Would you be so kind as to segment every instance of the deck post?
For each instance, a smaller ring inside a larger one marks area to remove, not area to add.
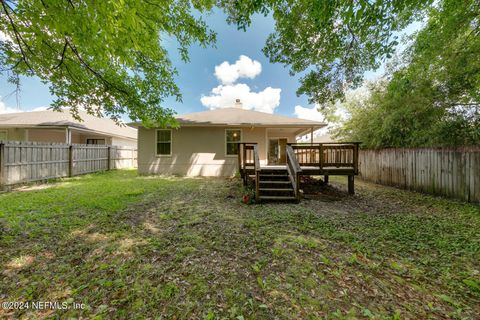
[[[319,144],[319,166],[321,170],[323,170],[324,160],[324,151],[323,144]]]
[[[358,175],[358,160],[359,144],[357,143],[355,143],[354,151],[353,153],[354,171],[355,175]]]
[[[329,183],[329,175],[325,175],[324,178],[324,183],[327,184]]]
[[[348,193],[352,195],[354,194],[354,175],[349,175],[348,178]]]
[[[246,170],[246,144],[243,144],[242,153],[242,170],[244,182],[245,187],[246,186],[248,181],[248,178]]]
[[[243,144],[239,143],[238,144],[237,150],[238,162],[238,169],[239,173],[243,178],[241,167],[241,145]]]

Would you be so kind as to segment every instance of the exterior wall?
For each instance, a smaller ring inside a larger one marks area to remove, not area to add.
[[[8,132],[7,133],[7,140],[12,141],[21,141],[25,140],[25,129],[21,128],[0,128],[0,130]]]
[[[136,148],[137,146],[137,140],[135,139],[131,139],[115,137],[112,137],[111,140],[111,144],[114,145],[123,146],[127,146]]]
[[[71,135],[71,143],[74,144],[85,144],[85,140],[83,136],[80,134],[76,132],[72,132]]]
[[[289,144],[290,143],[295,143],[296,141],[296,135],[290,131],[288,131],[280,129],[267,129],[267,134],[269,138],[287,138]]]
[[[231,176],[235,174],[238,168],[238,155],[226,156],[225,130],[227,127],[184,127],[172,130],[172,144],[171,149],[173,153],[169,156],[156,156],[156,130],[140,127],[138,133],[138,170],[140,174],[169,174],[191,176]],[[240,128],[242,131],[242,141],[247,142],[257,142],[259,145],[259,156],[262,163],[266,163],[266,132],[265,128]],[[232,127],[228,127],[230,129],[236,129]]]
[[[28,141],[38,142],[61,143],[66,143],[66,130],[62,129],[25,129],[23,130],[28,130],[28,137]]]

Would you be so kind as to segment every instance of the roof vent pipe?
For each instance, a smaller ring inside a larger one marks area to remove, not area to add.
[[[235,103],[234,107],[237,108],[242,109],[242,105],[243,106],[240,99],[237,98],[235,101]]]

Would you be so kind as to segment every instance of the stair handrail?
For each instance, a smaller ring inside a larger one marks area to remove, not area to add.
[[[302,171],[302,170],[291,145],[287,145],[286,147],[287,169],[288,174],[294,190],[295,196],[298,202],[300,199],[300,178]]]
[[[256,176],[255,183],[255,199],[257,203],[259,200],[260,178],[260,174],[261,170],[259,157],[258,146],[259,145],[255,144],[253,146],[254,159],[255,175]]]

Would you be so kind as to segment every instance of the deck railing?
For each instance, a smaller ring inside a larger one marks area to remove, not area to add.
[[[246,186],[247,181],[246,168],[255,166],[255,160],[254,149],[257,143],[253,142],[238,142],[238,164],[239,172]],[[258,150],[257,153],[258,155]]]
[[[329,167],[353,169],[354,174],[358,174],[358,149],[360,143],[356,142],[351,143],[320,143],[306,144],[302,143],[288,144],[291,146],[292,150],[296,157],[300,166],[307,166],[318,167],[322,169]]]

